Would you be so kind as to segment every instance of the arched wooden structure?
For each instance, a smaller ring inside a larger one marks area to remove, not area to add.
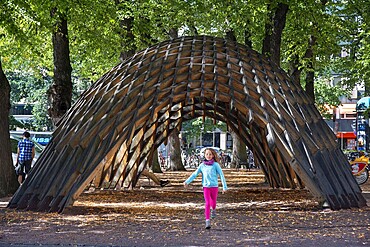
[[[86,91],[67,113],[54,133],[53,138],[37,162],[29,177],[16,193],[10,202],[8,207],[33,210],[61,211],[72,203],[93,179],[103,187],[113,187],[123,182],[135,185],[138,175],[151,159],[156,149],[169,135],[173,129],[180,128],[182,122],[202,115],[226,122],[229,127],[236,131],[248,146],[252,148],[256,158],[262,166],[271,186],[276,187],[294,187],[301,182],[321,201],[327,201],[332,209],[359,207],[366,205],[360,189],[353,178],[347,160],[339,147],[335,137],[301,87],[293,81],[280,69],[263,56],[245,46],[219,38],[200,36],[198,37],[182,37],[174,40],[163,42],[137,53],[133,57],[118,65],[98,80],[90,89]]]

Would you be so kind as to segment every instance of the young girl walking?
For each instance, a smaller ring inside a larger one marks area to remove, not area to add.
[[[188,179],[184,183],[185,188],[202,172],[202,181],[203,191],[205,202],[205,209],[206,229],[210,229],[211,225],[210,218],[216,218],[216,207],[218,192],[218,177],[219,175],[223,186],[222,194],[227,190],[227,186],[225,178],[222,170],[220,166],[220,160],[216,152],[210,148],[205,149],[205,159],[200,165],[197,170],[190,175]]]

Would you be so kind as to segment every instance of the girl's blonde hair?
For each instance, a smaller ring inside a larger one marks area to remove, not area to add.
[[[216,162],[220,164],[221,164],[220,158],[219,157],[217,153],[214,149],[210,148],[206,148],[204,152],[204,155],[207,150],[208,150],[213,154],[213,158],[215,161]]]

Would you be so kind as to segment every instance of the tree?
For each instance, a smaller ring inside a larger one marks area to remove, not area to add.
[[[329,119],[331,118],[331,114],[328,110],[333,107],[336,107],[340,105],[340,97],[343,96],[349,96],[349,91],[346,87],[341,84],[335,85],[329,85],[333,78],[330,78],[330,75],[325,75],[327,76],[322,76],[316,80],[315,87],[315,91],[317,108],[324,117]]]
[[[151,170],[155,173],[162,173],[161,167],[159,163],[158,155],[159,154],[155,153],[152,158]]]
[[[10,86],[4,72],[1,59],[6,58],[6,61],[9,61],[8,55],[16,50],[21,51],[24,49],[21,45],[22,43],[27,44],[26,34],[22,28],[19,28],[26,22],[21,16],[19,9],[28,5],[22,1],[14,1],[13,4],[0,4],[0,53],[1,55],[0,64],[0,138],[1,145],[0,146],[0,197],[9,195],[15,192],[19,185],[15,174],[11,156],[11,150],[9,134],[9,124],[10,96]],[[22,17],[28,17],[25,13]]]
[[[208,133],[212,132],[217,128],[225,132],[227,131],[227,127],[225,123],[220,121],[215,122],[212,118],[206,117],[203,120],[203,117],[199,117],[182,123],[182,130],[187,140],[193,139],[195,138],[199,138],[202,133]]]
[[[122,52],[121,60],[133,54],[132,51],[141,49],[165,39],[174,31],[179,30],[182,35],[205,34],[220,36],[227,36],[232,33],[234,39],[264,53],[269,55],[277,64],[281,63],[286,69],[291,68],[290,73],[298,80],[301,76],[306,79],[303,83],[312,94],[312,81],[316,73],[328,63],[330,55],[338,53],[338,41],[349,30],[344,23],[351,23],[343,20],[343,16],[357,14],[366,21],[367,17],[366,12],[367,5],[363,1],[357,0],[345,4],[324,0],[319,5],[315,0],[304,1],[291,1],[287,2],[274,0],[264,1],[251,0],[225,1],[172,1],[165,5],[157,1],[145,2],[137,2],[100,0],[96,1],[85,0],[81,1],[69,0],[59,4],[53,1],[47,3],[34,0],[25,2],[19,1],[19,5],[32,21],[25,29],[30,35],[25,38],[28,49],[28,60],[36,64],[42,63],[52,75],[52,64],[50,60],[52,42],[47,40],[55,30],[56,20],[64,18],[68,25],[68,29],[70,48],[70,55],[75,73],[80,77],[86,77],[93,81],[117,62],[117,54]],[[61,14],[53,19],[45,9],[58,9]],[[357,75],[366,74],[366,70],[360,70],[367,65],[358,63]],[[358,23],[350,25],[352,31],[357,29]],[[281,49],[272,47],[278,47],[282,36]],[[69,103],[61,102],[62,108]],[[280,50],[283,58],[279,59]]]
[[[305,90],[310,97],[314,100],[315,100],[314,86],[315,85],[314,81],[315,77],[315,70],[314,66],[315,54],[314,49],[316,45],[317,41],[317,38],[315,34],[311,34],[308,41],[308,47],[306,51],[305,58],[309,59],[308,60],[306,75],[306,79]],[[321,0],[321,4],[323,8],[324,8],[327,2],[327,0]],[[314,26],[314,30],[312,30],[316,33],[319,33],[316,31],[317,25],[316,21],[313,25]]]
[[[342,37],[342,47],[347,56],[335,60],[337,66],[336,69],[343,74],[344,82],[347,86],[352,87],[359,85],[365,86],[365,95],[358,95],[358,97],[369,96],[370,94],[370,28],[369,30],[370,22],[370,6],[366,0],[355,0],[341,6],[340,12],[346,25]]]
[[[233,154],[232,158],[231,167],[236,168],[240,167],[240,164],[243,163],[248,164],[248,156],[246,150],[246,146],[245,144],[237,134],[237,133],[234,132],[236,131],[230,130],[230,133],[233,139]]]
[[[51,17],[56,18],[55,29],[52,35],[53,50],[54,66],[54,78],[53,83],[47,92],[50,104],[49,113],[54,125],[56,126],[58,122],[71,106],[72,96],[72,84],[71,75],[72,69],[70,61],[70,57],[68,33],[68,24],[66,16],[66,13],[60,10],[56,7],[51,10]]]
[[[172,132],[168,138],[169,154],[170,161],[170,166],[169,170],[174,171],[184,171],[185,169],[182,163],[181,156],[181,149],[179,135],[179,131],[176,127]]]
[[[280,59],[282,34],[286,23],[286,16],[289,9],[289,5],[279,2],[275,3],[272,1],[267,5],[268,13],[267,19],[265,25],[265,36],[263,42],[262,53],[271,59],[276,65],[280,66]]]
[[[286,27],[282,45],[283,53],[282,67],[285,67],[289,73],[296,81],[302,84],[309,96],[315,98],[314,79],[321,74],[323,70],[333,63],[333,57],[341,53],[340,39],[343,38],[348,27],[345,23],[339,10],[341,7],[339,3],[322,0],[318,5],[317,1],[291,2],[289,6],[290,11],[287,17]]]
[[[118,16],[123,16],[117,21],[119,21],[120,31],[118,32],[120,36],[121,42],[121,48],[122,50],[119,58],[121,62],[135,54],[135,53],[137,49],[135,42],[135,37],[133,31],[134,17],[132,16],[127,16],[123,14]],[[116,3],[118,12],[123,12],[123,13],[128,10],[124,7],[128,7],[125,2],[126,1],[115,0],[115,5]]]
[[[170,170],[175,171],[182,171],[186,170],[182,162],[181,155],[181,148],[180,139],[179,134],[180,136],[180,131],[176,128],[175,128],[169,137],[168,146],[169,144],[170,156]],[[169,33],[171,39],[174,39],[178,37],[178,32],[177,28],[170,28]]]
[[[2,145],[0,145],[0,156],[1,160],[0,173],[0,197],[7,196],[15,192],[19,185],[16,178],[12,162],[10,141],[9,134],[9,122],[8,117],[0,117],[0,138]],[[8,116],[10,108],[10,86],[8,81],[4,73],[2,68],[1,59],[0,60],[0,105],[3,107],[0,107],[0,116]]]
[[[78,75],[77,82],[83,80],[83,76],[89,75],[90,80],[97,77],[117,63],[118,59],[107,62],[110,57],[99,53],[102,47],[112,53],[118,49],[109,49],[117,45],[111,45],[112,36],[114,25],[109,20],[115,17],[115,11],[111,11],[112,2],[107,0],[89,1],[78,1],[72,0],[61,2],[44,2],[36,0],[31,0],[24,3],[20,1],[15,4],[9,2],[6,6],[14,6],[11,10],[15,18],[12,28],[18,30],[13,32],[24,33],[24,35],[16,35],[15,40],[22,44],[22,49],[16,50],[20,57],[14,57],[12,51],[6,52],[15,58],[16,64],[7,63],[9,69],[24,69],[28,72],[32,69],[33,73],[38,72],[44,78],[44,74],[51,75],[54,79],[53,84],[47,92],[50,101],[49,114],[55,124],[72,105],[72,77],[71,56]],[[18,15],[26,16],[27,22],[18,21]],[[96,57],[93,63],[91,57]],[[107,17],[107,13],[113,16]],[[96,40],[96,36],[102,38]],[[103,17],[104,21],[98,20]],[[7,30],[8,36],[11,31]],[[44,104],[45,109],[48,104]]]
[[[231,130],[230,133],[232,137],[233,143],[233,145],[231,167],[236,168],[240,167],[240,163],[247,163],[248,159],[248,157],[246,151],[246,145],[235,131]],[[227,40],[236,41],[236,37],[233,30],[231,30],[226,33],[226,38]],[[270,43],[268,46],[270,47]],[[266,46],[265,49],[267,49]]]

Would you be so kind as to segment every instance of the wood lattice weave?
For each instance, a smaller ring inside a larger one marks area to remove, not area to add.
[[[139,52],[104,75],[89,89],[83,93],[79,99],[67,113],[54,133],[53,138],[37,162],[30,175],[11,200],[8,206],[24,209],[62,212],[66,206],[72,205],[74,201],[92,180],[101,187],[112,188],[123,184],[135,186],[139,174],[152,158],[158,146],[167,139],[173,129],[181,127],[182,122],[201,116],[205,116],[223,121],[238,134],[253,151],[256,160],[261,165],[271,187],[286,187],[295,188],[304,185],[321,201],[328,201],[332,209],[359,207],[366,205],[360,189],[352,175],[346,158],[339,147],[335,136],[320,115],[313,103],[300,86],[293,81],[279,68],[263,56],[245,46],[219,38],[204,36],[182,37],[174,40],[163,42]]]

